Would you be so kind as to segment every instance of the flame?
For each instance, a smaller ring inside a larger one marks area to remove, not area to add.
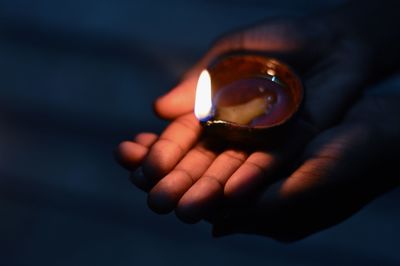
[[[207,70],[203,70],[201,73],[197,84],[195,100],[194,113],[198,120],[203,121],[210,117],[212,110],[211,84],[211,79],[209,74]]]

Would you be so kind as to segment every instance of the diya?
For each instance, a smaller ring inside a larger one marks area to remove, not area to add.
[[[265,142],[274,142],[285,137],[290,127],[290,122],[300,108],[303,97],[303,86],[298,76],[293,72],[289,66],[273,58],[252,54],[231,54],[220,57],[209,65],[200,75],[196,89],[195,108],[195,115],[203,127],[206,134],[221,138],[228,141],[237,142],[256,142],[261,140]]]

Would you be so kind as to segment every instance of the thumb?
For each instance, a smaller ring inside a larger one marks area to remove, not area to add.
[[[222,40],[215,43],[209,51],[204,55],[202,59],[191,68],[184,76],[180,83],[167,93],[156,100],[154,104],[154,107],[156,114],[165,119],[171,120],[177,117],[192,111],[194,107],[195,90],[198,78],[202,70],[205,69],[212,59],[219,56],[221,54],[234,50],[238,43],[238,34],[234,34],[226,37]]]

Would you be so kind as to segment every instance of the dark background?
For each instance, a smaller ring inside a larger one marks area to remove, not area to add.
[[[122,140],[131,138],[136,133],[143,130],[160,131],[165,123],[152,116],[151,105],[153,99],[170,88],[183,72],[200,56],[215,37],[238,26],[276,15],[300,15],[331,8],[343,2],[338,0],[322,1],[301,0],[267,1],[233,1],[219,0],[179,1],[75,0],[65,1],[43,0],[0,0],[0,260],[0,265],[286,265],[399,265],[400,191],[396,190],[375,201],[346,222],[294,244],[285,245],[266,238],[251,236],[233,236],[216,240],[211,237],[209,224],[184,225],[173,216],[158,216],[146,208],[146,195],[130,185],[126,172],[113,161],[112,150]]]

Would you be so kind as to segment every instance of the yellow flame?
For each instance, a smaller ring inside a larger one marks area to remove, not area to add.
[[[212,110],[211,85],[211,79],[209,74],[207,70],[203,70],[200,75],[197,85],[196,91],[195,102],[194,112],[196,117],[200,120],[204,120],[208,118],[211,114]]]

